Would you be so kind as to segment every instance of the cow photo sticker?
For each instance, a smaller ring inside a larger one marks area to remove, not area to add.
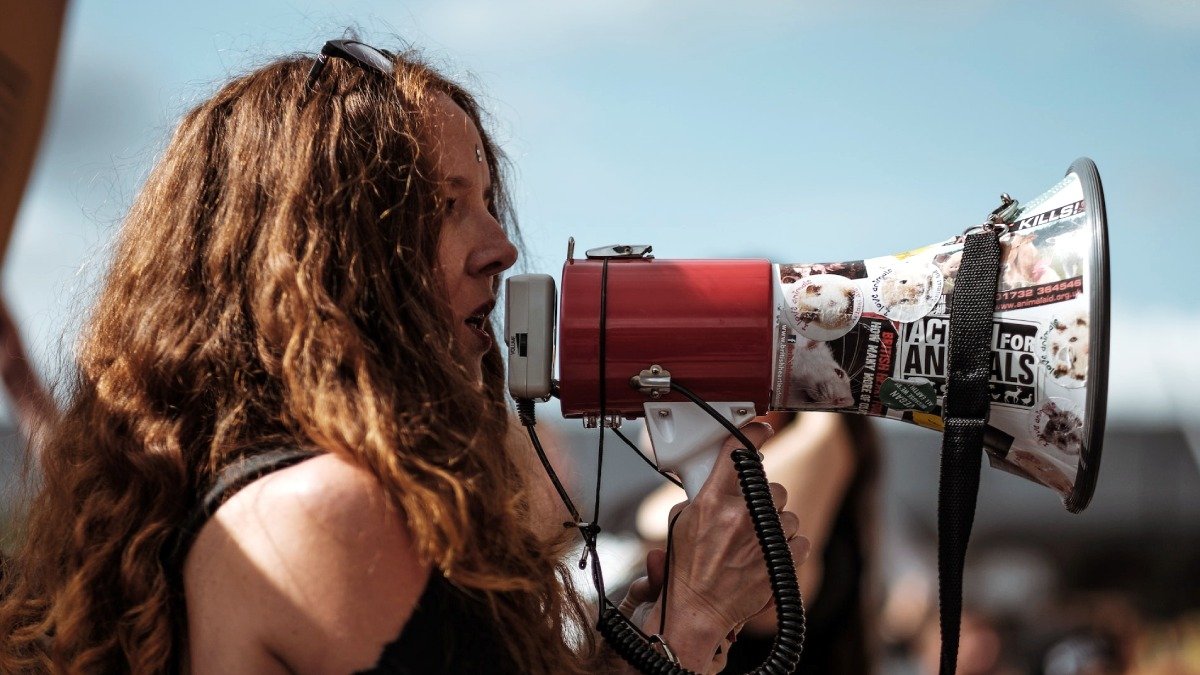
[[[880,314],[895,321],[906,323],[922,318],[931,312],[941,299],[944,280],[940,269],[926,261],[899,262],[893,267],[888,268],[871,281],[872,299]]]
[[[798,334],[809,339],[823,342],[842,337],[857,324],[862,313],[864,301],[862,292],[852,280],[838,274],[814,274],[782,285],[784,297],[788,305],[784,314],[789,323]]]
[[[1053,381],[1063,387],[1073,389],[1083,387],[1087,384],[1087,374],[1090,351],[1090,335],[1088,314],[1081,311],[1073,314],[1056,315],[1043,330],[1040,336],[1041,362]]]

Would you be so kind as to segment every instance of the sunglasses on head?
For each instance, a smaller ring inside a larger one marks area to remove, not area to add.
[[[326,42],[307,76],[307,87],[312,88],[323,71],[330,57],[335,57],[343,59],[367,71],[389,76],[393,73],[393,54],[386,50],[379,49],[355,40],[331,40]]]

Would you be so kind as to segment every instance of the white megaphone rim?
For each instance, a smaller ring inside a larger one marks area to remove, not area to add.
[[[1102,184],[1095,164],[1090,158],[1082,157],[1072,163],[1066,174],[1074,173],[1079,178],[1091,224],[1092,244],[1088,291],[1090,304],[1090,348],[1088,368],[1089,380],[1086,401],[1086,426],[1083,446],[1072,491],[1065,501],[1066,508],[1073,513],[1079,513],[1088,506],[1094,492],[1099,473],[1107,404],[1110,322],[1110,294],[1109,251],[1107,237],[1107,219]]]

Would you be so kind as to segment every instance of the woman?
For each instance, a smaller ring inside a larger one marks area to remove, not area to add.
[[[501,223],[511,221],[498,150],[484,131],[470,94],[418,62],[350,41],[332,41],[318,58],[286,58],[233,81],[185,117],[125,223],[114,262],[82,339],[73,399],[45,440],[44,487],[33,503],[25,543],[10,571],[0,613],[0,671],[302,673],[473,671],[560,673],[594,671],[596,658],[571,645],[566,623],[585,621],[561,575],[562,514],[534,511],[548,483],[530,456],[508,451],[502,367],[489,322],[500,275],[517,257]],[[666,642],[687,668],[717,670],[732,630],[764,608],[770,593],[732,469],[722,467],[679,518],[680,548],[672,565]],[[648,633],[656,633],[659,569],[626,599]],[[703,546],[724,551],[719,558],[698,552],[700,532],[709,532]],[[757,444],[770,434],[761,424],[747,431]],[[784,530],[793,537],[799,520],[784,512]],[[794,538],[798,560],[807,542]]]

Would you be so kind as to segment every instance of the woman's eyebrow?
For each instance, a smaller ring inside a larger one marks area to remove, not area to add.
[[[446,178],[446,184],[450,187],[458,189],[464,189],[468,190],[474,187],[474,182],[468,177],[460,175],[454,175]]]
[[[458,191],[470,191],[476,187],[476,183],[468,177],[460,175],[454,175],[449,177],[445,181],[446,187]],[[490,183],[484,187],[483,195],[485,200],[490,201],[493,197],[493,187]]]

